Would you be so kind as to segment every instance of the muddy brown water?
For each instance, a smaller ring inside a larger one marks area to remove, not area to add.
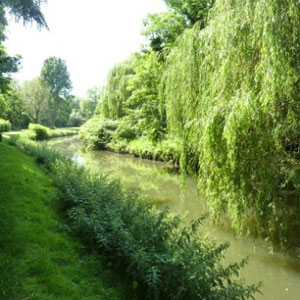
[[[72,157],[73,160],[81,164],[92,165],[109,176],[119,180],[126,189],[138,189],[145,195],[155,199],[158,205],[169,207],[171,212],[181,215],[188,220],[197,218],[204,214],[207,208],[205,202],[197,190],[197,184],[195,179],[191,178],[187,178],[185,187],[182,187],[180,175],[172,171],[172,166],[164,163],[140,159],[129,155],[120,155],[115,153],[102,151],[97,151],[89,153],[82,153],[79,149],[79,142],[76,136],[71,137],[57,138],[47,142],[50,146],[63,153]],[[255,299],[276,300],[300,300],[300,250],[292,255],[289,255],[279,251],[271,252],[268,244],[264,240],[246,236],[236,236],[230,231],[214,226],[207,220],[203,226],[203,232],[220,243],[227,242],[231,243],[224,262],[225,263],[235,262],[249,256],[249,262],[245,268],[241,271],[241,277],[246,283],[251,284],[263,281],[262,293],[264,295],[256,294]]]

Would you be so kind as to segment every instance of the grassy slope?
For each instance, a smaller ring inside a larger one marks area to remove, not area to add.
[[[51,180],[34,164],[34,159],[21,153],[14,148],[0,142],[0,271],[0,299],[14,300],[23,299],[73,299],[124,299],[124,288],[119,284],[115,287],[109,287],[108,282],[118,282],[114,275],[105,270],[96,257],[90,254],[83,253],[84,249],[80,243],[68,235],[63,221],[57,212],[58,206],[56,189],[52,185]]]

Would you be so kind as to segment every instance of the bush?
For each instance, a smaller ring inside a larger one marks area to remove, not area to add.
[[[74,231],[93,249],[97,251],[115,265],[119,270],[124,271],[142,290],[147,299],[249,299],[258,290],[258,286],[244,286],[234,278],[246,261],[224,267],[221,262],[228,245],[218,245],[201,237],[198,230],[202,220],[198,220],[187,226],[183,226],[180,218],[172,216],[165,211],[160,211],[135,194],[125,193],[117,182],[109,181],[107,177],[76,165],[69,161],[60,159],[50,150],[36,146],[34,142],[25,142],[20,140],[16,143],[20,149],[34,155],[45,156],[44,160],[52,175],[55,183],[61,192],[64,209],[71,222]]]
[[[12,130],[11,129],[11,123],[8,121],[0,118],[0,133],[8,131]]]
[[[29,130],[31,134],[32,132],[32,139],[37,140],[35,141],[40,141],[48,139],[50,135],[50,129],[47,127],[43,126],[39,124],[31,124],[33,123],[29,124]]]
[[[134,127],[127,123],[121,123],[117,129],[115,133],[114,138],[115,139],[119,140],[120,139],[124,139],[128,141],[135,139],[137,136],[137,131]]]
[[[83,142],[85,150],[104,150],[108,149],[108,143],[112,140],[114,133],[118,127],[118,122],[111,120],[104,119],[98,117],[91,119],[82,126],[79,133],[79,137]]]
[[[0,143],[2,140],[2,135],[1,133],[6,131],[10,131],[11,130],[11,126],[10,122],[3,119],[0,119]]]

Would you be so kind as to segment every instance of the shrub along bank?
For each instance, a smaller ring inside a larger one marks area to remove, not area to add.
[[[180,148],[179,143],[175,140],[167,139],[155,142],[150,140],[147,136],[141,136],[139,130],[125,121],[116,121],[104,119],[100,117],[97,117],[90,120],[80,128],[79,137],[83,142],[83,148],[86,150],[108,150],[124,154],[127,153],[141,158],[169,162],[179,166],[180,156]]]
[[[143,288],[143,298],[156,299],[248,299],[257,291],[258,286],[244,286],[235,277],[246,262],[244,261],[224,267],[221,262],[228,245],[218,245],[200,236],[198,229],[201,224],[201,220],[197,220],[189,226],[183,226],[180,218],[158,210],[136,194],[125,193],[117,182],[111,181],[106,177],[93,171],[79,166],[61,157],[47,147],[28,140],[19,140],[14,142],[19,149],[36,157],[37,161],[45,166],[49,171],[56,185],[60,191],[63,208],[72,225],[72,230],[80,236],[90,248],[94,249],[109,261],[117,268],[129,276],[137,287]]]
[[[52,138],[73,135],[77,134],[79,130],[79,128],[67,128],[51,129],[45,126],[38,124],[29,124],[28,130],[26,133],[27,137],[33,140],[39,141],[46,140]]]
[[[0,118],[0,143],[2,140],[2,133],[8,131],[12,130],[11,129],[11,125],[10,122]]]

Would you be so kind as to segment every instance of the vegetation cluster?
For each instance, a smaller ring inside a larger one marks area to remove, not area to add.
[[[166,139],[154,143],[146,137],[141,135],[139,129],[135,126],[130,126],[130,122],[109,119],[105,119],[101,117],[96,117],[91,119],[80,128],[79,137],[83,142],[83,149],[87,151],[94,150],[107,150],[125,154],[128,153],[141,158],[148,159],[152,159],[160,161],[170,162],[176,165],[179,165],[180,157],[180,148],[179,144],[176,140]]]
[[[25,136],[33,140],[37,141],[41,141],[46,140],[51,138],[67,136],[74,135],[78,134],[78,128],[68,128],[54,129],[54,130],[42,125],[38,124],[29,124],[28,130],[24,131]]]
[[[0,130],[1,134],[3,132],[10,131],[11,127],[11,126],[10,122],[3,119],[0,119]]]
[[[95,250],[131,279],[136,289],[143,291],[143,297],[154,299],[250,299],[260,286],[243,286],[241,282],[234,278],[246,262],[234,263],[225,268],[221,263],[228,245],[217,245],[213,242],[200,236],[198,228],[201,224],[202,219],[196,221],[185,227],[179,217],[170,215],[167,211],[159,210],[136,194],[124,192],[119,183],[111,180],[97,172],[77,165],[46,146],[23,138],[10,141],[24,152],[31,155],[48,170],[61,194],[61,199],[64,213],[69,219],[72,232],[77,234],[90,248]]]
[[[113,120],[121,128],[126,126],[136,133],[126,138],[111,136],[105,140],[106,148],[134,153],[147,153],[146,147],[159,148],[164,141],[177,141],[182,173],[198,174],[199,187],[203,190],[211,208],[211,214],[217,222],[225,212],[230,216],[233,228],[238,232],[259,234],[282,246],[299,246],[300,213],[299,164],[299,118],[300,114],[299,97],[299,39],[300,5],[298,1],[259,0],[235,1],[231,0],[201,1],[165,0],[170,10],[166,13],[151,15],[145,20],[143,32],[150,42],[138,53],[134,54],[125,61],[118,64],[109,73],[99,109],[99,122]],[[85,134],[84,143],[89,147],[98,138],[96,131],[90,130],[90,135]],[[155,154],[148,157],[155,158]]]
[[[5,132],[10,131],[11,127],[11,126],[10,122],[0,118],[0,143],[2,140],[2,133]]]
[[[49,57],[44,62],[39,77],[33,79],[20,84],[11,78],[11,74],[18,71],[21,61],[20,56],[10,57],[6,52],[3,42],[6,38],[4,33],[7,23],[6,15],[9,11],[17,20],[21,19],[26,23],[35,21],[40,28],[48,28],[40,9],[40,5],[45,1],[39,1],[33,0],[21,1],[9,0],[0,2],[0,118],[10,121],[13,129],[17,130],[27,128],[29,123],[37,123],[52,128],[56,127],[79,126],[93,115],[99,100],[99,89],[95,87],[88,90],[86,98],[78,98],[71,94],[72,84],[66,63],[64,60],[58,57]]]

